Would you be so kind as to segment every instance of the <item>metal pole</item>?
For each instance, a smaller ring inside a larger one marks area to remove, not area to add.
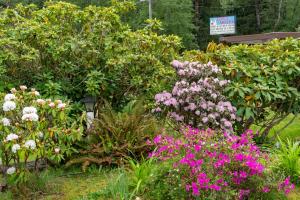
[[[149,4],[149,19],[152,19],[152,0],[148,0]]]

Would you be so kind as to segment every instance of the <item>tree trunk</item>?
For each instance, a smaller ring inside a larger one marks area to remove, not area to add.
[[[198,22],[200,19],[200,7],[201,3],[199,2],[202,0],[194,0],[194,6],[196,23],[198,23]]]
[[[255,0],[255,5],[256,21],[256,29],[258,33],[260,32],[261,28],[261,23],[260,8],[260,0]]]
[[[277,20],[273,28],[273,31],[275,31],[281,19],[281,13],[283,1],[284,0],[280,0],[278,10],[278,15]]]

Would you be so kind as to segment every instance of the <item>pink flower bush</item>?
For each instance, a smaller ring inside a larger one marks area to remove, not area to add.
[[[225,80],[221,80],[217,77],[221,74],[221,70],[210,62],[206,64],[201,64],[197,62],[181,62],[174,60],[172,66],[176,69],[179,79],[173,88],[172,92],[163,92],[155,95],[155,98],[157,107],[152,112],[165,112],[172,118],[179,122],[184,122],[184,123],[201,129],[212,128],[216,130],[219,129],[230,131],[232,131],[232,126],[236,119],[236,108],[231,105],[222,94],[224,87],[229,81]]]
[[[288,179],[278,185],[265,182],[269,176],[265,166],[268,164],[268,156],[262,152],[254,143],[252,139],[253,135],[251,129],[240,136],[231,135],[226,133],[220,136],[210,129],[206,130],[202,130],[191,128],[186,128],[182,131],[183,135],[179,138],[159,135],[154,139],[153,144],[157,147],[155,151],[150,154],[150,157],[154,157],[166,162],[172,162],[174,167],[179,173],[183,182],[183,186],[191,198],[194,197],[200,197],[205,198],[212,195],[217,199],[223,199],[220,197],[226,193],[233,199],[246,199],[256,194],[267,194],[274,191],[279,192],[283,191],[286,195],[295,187],[290,183]]]

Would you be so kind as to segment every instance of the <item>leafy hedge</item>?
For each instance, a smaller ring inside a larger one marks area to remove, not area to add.
[[[133,31],[127,25],[122,23],[120,15],[133,9],[134,5],[129,2],[118,3],[115,1],[111,7],[103,7],[89,6],[83,9],[72,4],[61,2],[47,2],[42,10],[33,5],[24,6],[19,4],[14,8],[8,8],[0,11],[0,91],[21,84],[33,86],[49,96],[53,94],[63,94],[74,100],[82,98],[86,92],[100,96],[106,100],[113,101],[117,105],[128,101],[138,95],[147,95],[152,96],[166,86],[174,73],[172,69],[166,67],[178,53],[180,46],[180,39],[175,36],[158,35],[154,30],[160,24],[155,21],[149,21],[148,26],[141,30]]]
[[[300,40],[288,38],[284,40],[274,40],[265,44],[247,45],[244,44],[227,47],[223,45],[210,44],[206,52],[194,51],[185,52],[183,60],[192,60],[206,62],[211,61],[221,67],[223,74],[227,79],[231,80],[231,84],[225,90],[232,103],[238,108],[238,115],[243,117],[243,125],[247,128],[254,123],[264,122],[263,133],[264,138],[271,128],[291,113],[295,114],[299,113],[300,105],[300,59],[299,55],[300,49]],[[268,114],[272,111],[272,115]]]

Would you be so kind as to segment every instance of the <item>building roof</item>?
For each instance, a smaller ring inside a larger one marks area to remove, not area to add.
[[[238,43],[254,44],[257,43],[264,43],[273,39],[283,39],[288,37],[299,38],[300,38],[300,32],[272,32],[270,33],[255,34],[249,35],[230,36],[220,38],[220,42],[229,43],[233,43],[231,44]]]

